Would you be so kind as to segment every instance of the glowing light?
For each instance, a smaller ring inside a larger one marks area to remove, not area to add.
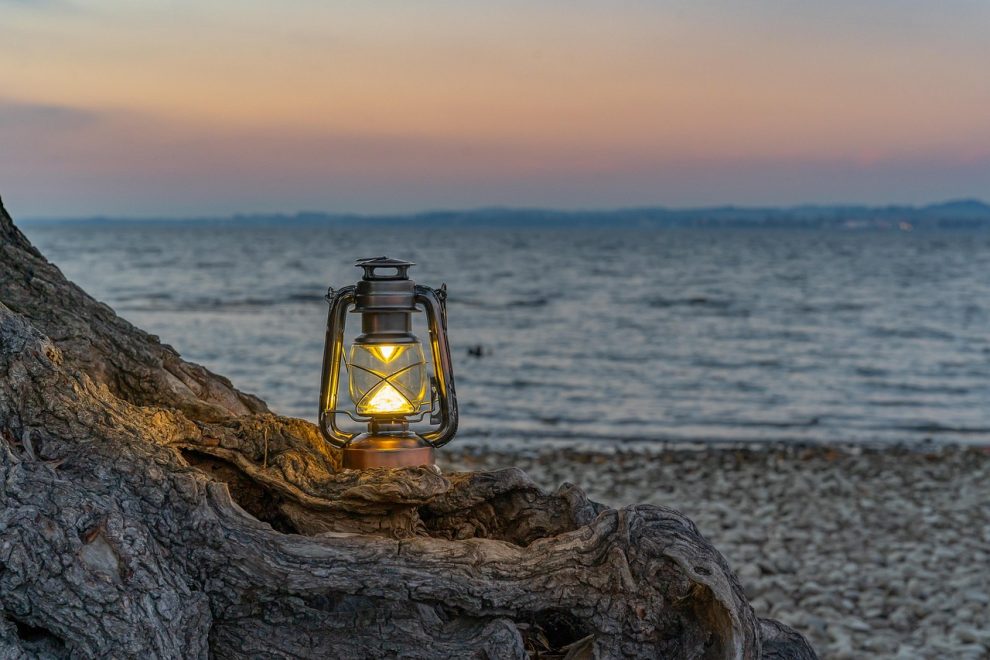
[[[391,360],[398,352],[399,347],[392,345],[381,345],[375,347],[374,351],[381,360],[386,363],[390,362]]]
[[[422,345],[417,342],[405,344],[352,344],[350,351],[350,359],[348,363],[350,395],[359,415],[401,415],[412,414],[418,411],[427,390],[427,379]]]
[[[363,406],[361,412],[365,414],[390,413],[409,413],[414,411],[413,407],[407,399],[400,394],[397,389],[387,382],[383,382],[367,403]]]

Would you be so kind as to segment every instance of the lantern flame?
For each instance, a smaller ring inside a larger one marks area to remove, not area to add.
[[[378,389],[364,407],[367,412],[372,414],[381,413],[407,413],[411,411],[411,406],[408,400],[404,397],[389,383],[385,382]]]

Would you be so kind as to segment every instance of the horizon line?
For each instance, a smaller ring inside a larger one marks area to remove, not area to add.
[[[845,202],[830,203],[808,202],[782,205],[766,204],[747,205],[730,203],[690,206],[666,206],[659,204],[601,207],[570,207],[491,205],[464,207],[433,207],[420,210],[370,213],[366,212],[299,209],[292,211],[232,211],[224,215],[216,214],[165,215],[161,214],[132,214],[128,215],[102,214],[25,216],[18,218],[17,222],[116,221],[124,222],[145,221],[231,221],[270,218],[301,219],[307,216],[347,219],[384,219],[407,218],[444,214],[477,214],[489,212],[516,213],[543,213],[565,215],[594,214],[608,214],[649,211],[673,213],[715,211],[787,211],[821,209],[890,209],[921,210],[964,204],[980,206],[990,212],[990,205],[979,196],[953,198],[919,204],[891,202],[883,203]],[[3,199],[0,195],[0,208],[4,208]]]

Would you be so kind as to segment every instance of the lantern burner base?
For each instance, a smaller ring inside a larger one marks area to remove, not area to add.
[[[343,457],[342,467],[346,469],[364,469],[380,467],[393,468],[423,466],[431,466],[435,464],[435,450],[413,432],[400,432],[398,433],[366,433],[358,436],[342,450]]]

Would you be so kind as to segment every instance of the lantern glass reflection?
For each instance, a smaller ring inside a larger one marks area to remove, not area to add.
[[[347,362],[349,378],[349,393],[358,414],[379,417],[414,414],[419,411],[428,391],[426,364],[422,343],[417,342],[397,345],[352,344]]]

